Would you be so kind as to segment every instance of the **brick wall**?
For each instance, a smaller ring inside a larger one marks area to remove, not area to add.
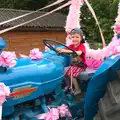
[[[63,43],[65,43],[65,41],[66,33],[64,32],[52,32],[48,31],[50,32],[8,32],[1,35],[1,37],[3,37],[7,43],[7,46],[8,48],[4,50],[15,51],[16,51],[16,53],[28,54],[30,50],[30,49],[35,48],[40,48],[42,51],[44,48],[44,46],[42,40],[45,38],[53,39],[59,41]]]

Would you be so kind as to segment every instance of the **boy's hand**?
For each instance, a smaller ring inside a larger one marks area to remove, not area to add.
[[[60,48],[55,49],[59,52],[57,53],[64,53],[65,51],[65,50],[61,48]]]

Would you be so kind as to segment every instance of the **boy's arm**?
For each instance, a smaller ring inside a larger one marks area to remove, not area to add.
[[[73,53],[73,51],[65,49],[59,48],[55,49],[60,53]],[[82,53],[82,51],[78,50],[80,51],[74,51],[79,55],[83,54]]]
[[[56,50],[60,53],[73,53],[73,51],[61,48],[57,48]]]
[[[80,56],[82,53],[82,51],[78,50],[80,51],[75,51],[77,54],[78,55]]]

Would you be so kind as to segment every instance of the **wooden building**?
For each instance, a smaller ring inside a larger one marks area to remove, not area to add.
[[[66,34],[65,32],[64,25],[65,27],[66,16],[60,13],[53,13],[49,15],[24,25],[20,27],[5,33],[1,34],[0,37],[3,37],[7,43],[7,47],[9,47],[5,50],[14,51],[24,54],[28,54],[31,48],[39,48],[43,51],[44,47],[42,40],[46,38],[52,39],[65,43]],[[13,18],[27,13],[32,12],[30,11],[21,10],[7,9],[0,9],[0,22],[2,22]],[[0,30],[17,25],[35,18],[43,14],[45,14],[45,12],[38,12],[33,14],[32,14],[14,21],[10,22],[0,26]]]

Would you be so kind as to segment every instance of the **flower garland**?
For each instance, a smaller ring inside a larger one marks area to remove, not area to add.
[[[50,120],[59,120],[61,118],[65,118],[66,117],[71,118],[72,116],[69,110],[68,111],[68,106],[67,106],[63,104],[64,105],[59,106],[56,108],[51,108],[49,112],[41,115],[41,114],[36,116],[38,120],[39,119]]]

